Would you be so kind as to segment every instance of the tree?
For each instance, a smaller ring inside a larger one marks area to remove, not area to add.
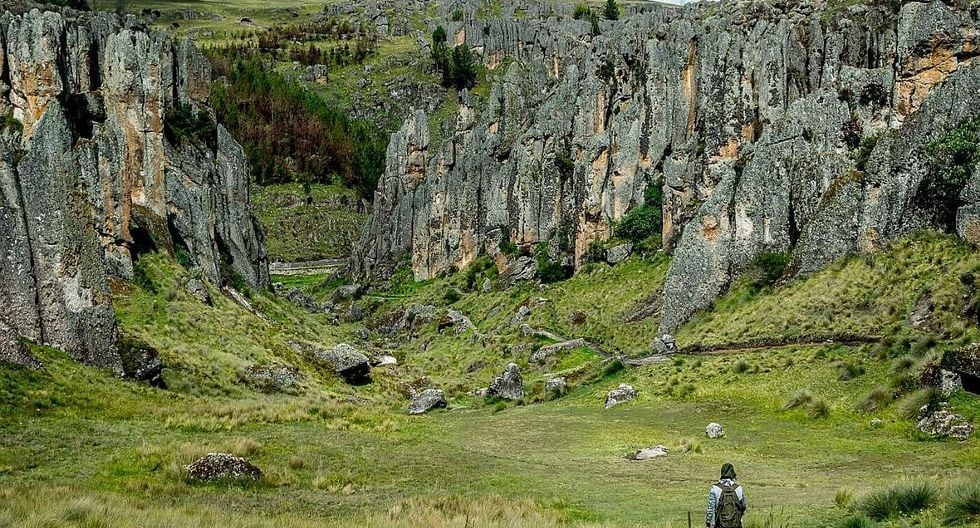
[[[605,19],[612,20],[618,20],[620,15],[620,11],[619,6],[616,0],[607,0],[603,11],[603,15]]]
[[[459,89],[470,88],[475,85],[477,76],[477,69],[470,48],[465,44],[461,44],[453,49],[452,56],[452,80],[454,85]]]
[[[598,15],[594,12],[590,11],[589,15],[591,24],[591,36],[598,36],[600,33],[600,28],[598,19]]]
[[[447,35],[446,31],[443,26],[439,25],[434,31],[432,35],[432,40],[434,46],[440,43],[447,43]]]

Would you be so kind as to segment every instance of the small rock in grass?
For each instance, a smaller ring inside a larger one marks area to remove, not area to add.
[[[713,423],[708,424],[705,429],[707,437],[711,439],[716,439],[724,437],[725,433],[723,428],[720,424],[712,422]]]
[[[636,398],[636,391],[632,386],[625,384],[620,384],[619,386],[608,393],[605,402],[605,409],[609,409],[619,404],[631,401]]]
[[[554,377],[547,380],[545,387],[545,392],[560,395],[566,394],[564,393],[567,392],[567,378],[563,377]]]
[[[879,428],[883,425],[883,421],[879,418],[875,418],[871,420],[870,425],[871,428]]]
[[[657,446],[638,450],[631,458],[632,460],[643,461],[667,456],[668,452],[667,447],[658,444]]]

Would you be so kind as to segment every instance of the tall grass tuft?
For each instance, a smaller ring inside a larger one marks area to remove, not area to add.
[[[877,387],[855,404],[855,409],[867,413],[879,411],[887,407],[894,397],[894,393],[889,389],[881,387]]]
[[[738,360],[732,367],[733,372],[737,374],[742,374],[748,372],[751,366],[744,360]]]
[[[835,495],[835,503],[838,508],[845,510],[850,509],[853,504],[853,492],[851,489],[843,488],[837,491]]]
[[[873,521],[866,516],[861,514],[855,514],[845,519],[839,524],[839,528],[873,528],[875,524]]]
[[[894,517],[916,513],[934,506],[939,498],[939,491],[932,483],[923,481],[901,484],[888,489],[875,492],[865,497],[859,505],[859,510],[872,519],[878,521]]]
[[[783,408],[787,410],[805,406],[812,402],[814,398],[812,393],[808,390],[802,389],[793,394],[784,404]]]
[[[931,408],[937,406],[941,399],[941,395],[937,389],[933,387],[928,387],[917,391],[909,395],[902,399],[899,405],[899,411],[900,415],[908,419],[913,419],[917,418],[922,408],[927,406]]]
[[[827,401],[821,398],[812,400],[807,407],[807,413],[810,418],[817,419],[826,418],[831,413],[831,406]]]
[[[966,482],[951,489],[948,495],[944,519],[946,525],[976,525],[980,524],[980,482]]]

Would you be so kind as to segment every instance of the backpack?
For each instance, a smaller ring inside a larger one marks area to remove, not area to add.
[[[716,512],[717,526],[720,528],[742,528],[742,507],[736,492],[737,486],[728,486],[718,483],[717,485],[722,491],[721,495],[716,507]]]

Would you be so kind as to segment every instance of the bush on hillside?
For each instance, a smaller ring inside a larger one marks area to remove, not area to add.
[[[619,221],[614,230],[617,237],[637,243],[641,242],[651,237],[658,236],[662,233],[663,225],[662,200],[662,191],[659,186],[651,183],[647,187],[644,193],[644,202],[630,211]]]
[[[164,133],[165,137],[171,145],[178,146],[188,142],[199,148],[206,147],[212,151],[217,151],[217,125],[206,111],[195,112],[190,104],[177,104],[166,112],[164,122]]]
[[[936,221],[948,229],[952,228],[955,222],[956,213],[961,204],[959,196],[980,159],[980,118],[974,118],[961,123],[954,129],[930,141],[925,148],[930,168],[929,176],[923,180],[918,190],[917,196],[935,211]]]
[[[750,266],[748,275],[752,278],[752,287],[757,290],[773,286],[785,273],[791,259],[791,255],[786,252],[767,251],[762,253],[754,260]]]

